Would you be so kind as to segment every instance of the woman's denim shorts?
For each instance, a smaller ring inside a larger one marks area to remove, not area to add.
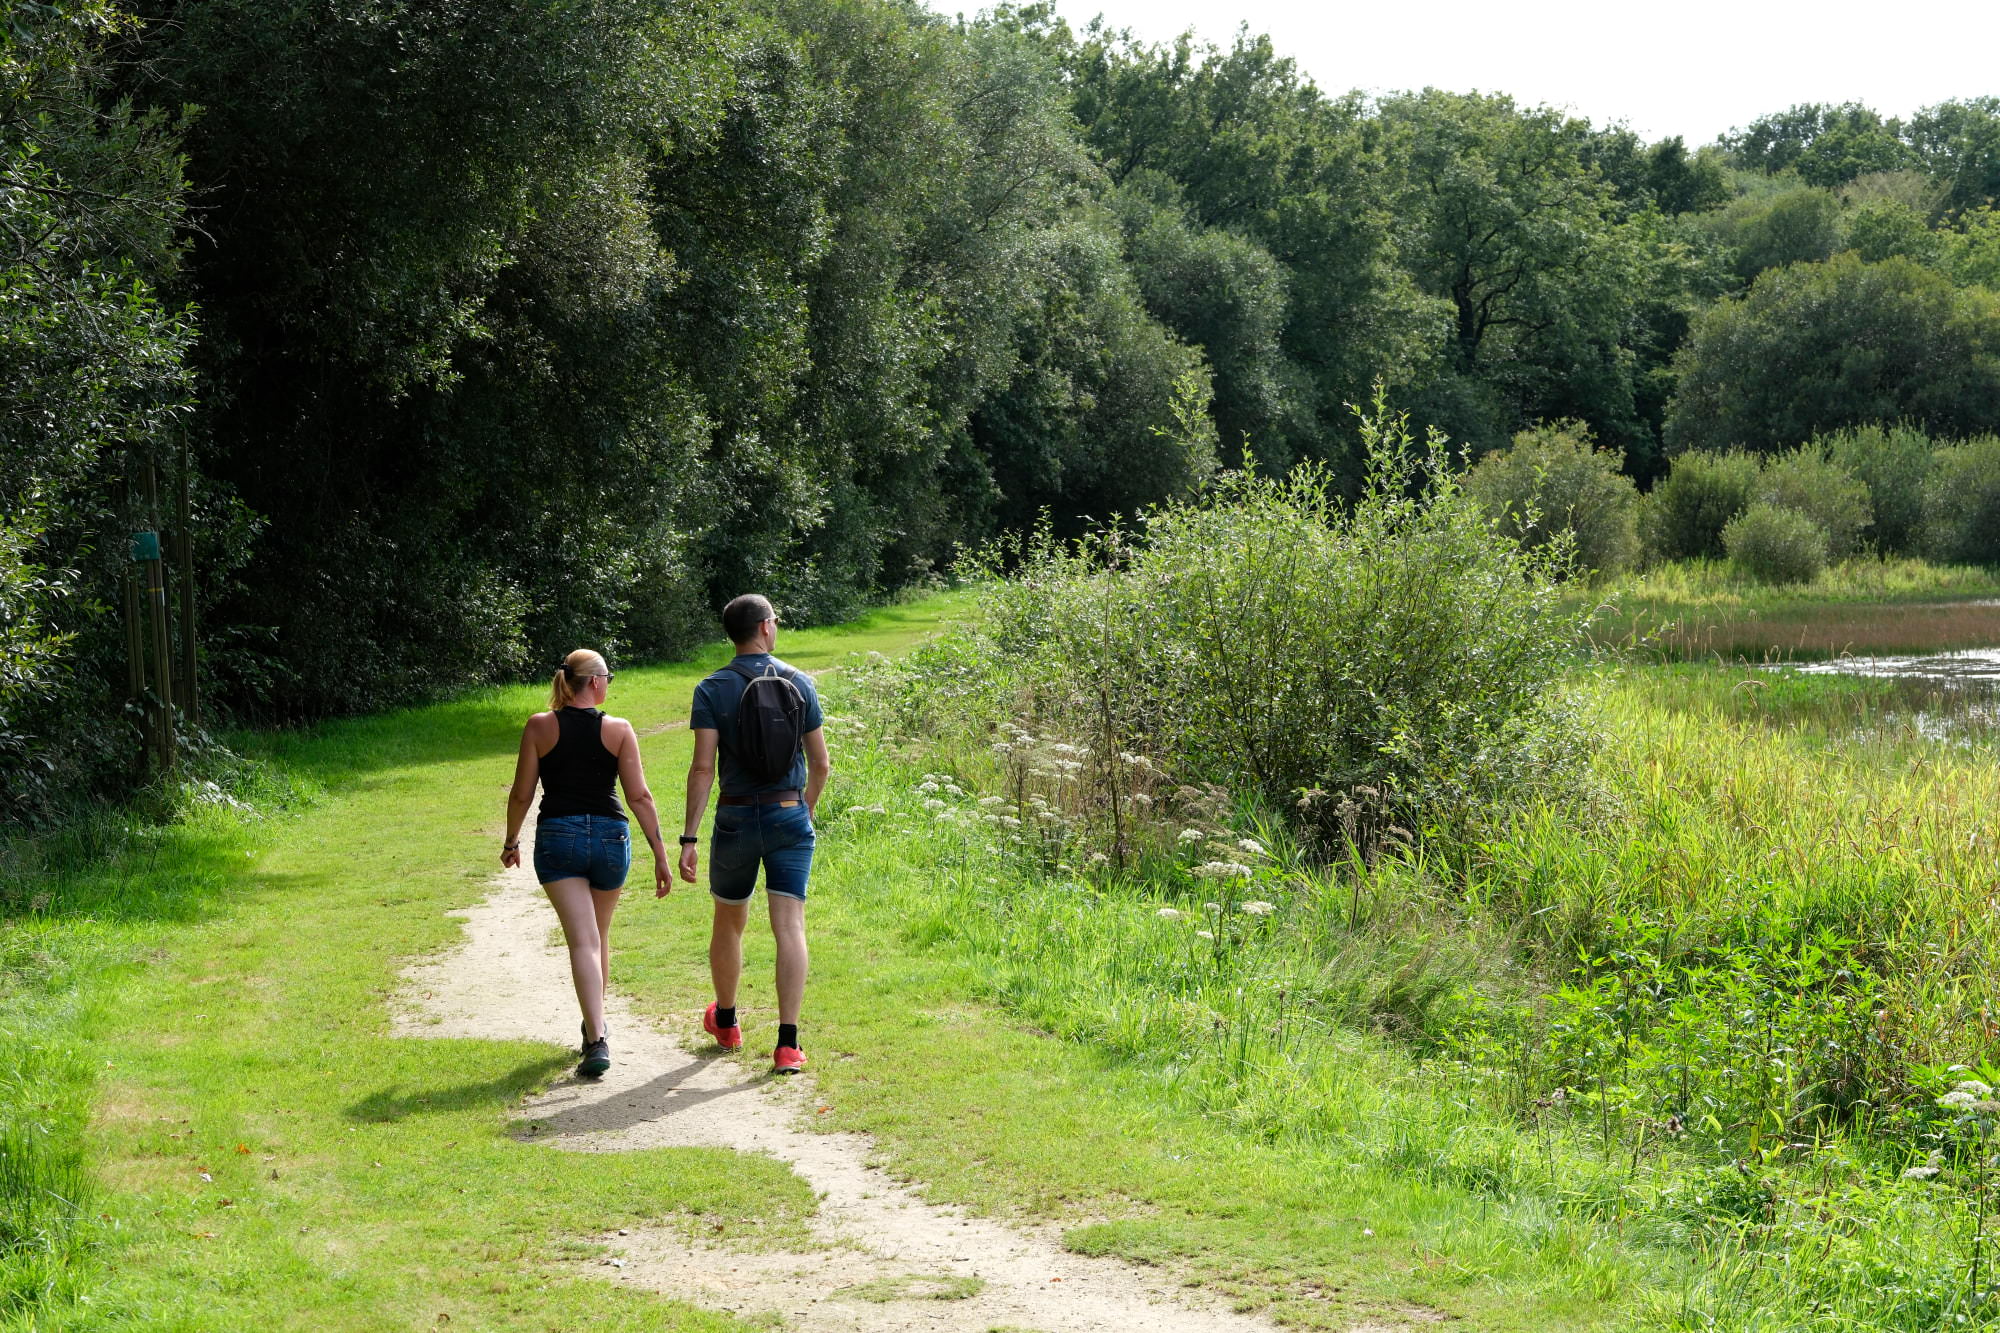
[[[711,839],[710,887],[713,898],[731,904],[747,902],[754,889],[760,864],[764,871],[766,893],[805,900],[816,836],[809,812],[802,801],[780,804],[718,806]]]
[[[546,817],[537,823],[533,853],[534,868],[539,882],[545,885],[561,879],[585,878],[593,890],[614,891],[624,887],[632,861],[628,821],[600,815]]]

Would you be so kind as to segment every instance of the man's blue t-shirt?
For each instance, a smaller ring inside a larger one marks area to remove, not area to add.
[[[783,782],[759,783],[746,771],[733,753],[738,708],[749,683],[736,670],[727,667],[708,676],[695,687],[689,726],[695,729],[709,728],[719,732],[718,767],[722,795],[747,796],[769,791],[803,790],[808,776],[803,752],[796,757],[791,771]],[[806,704],[801,722],[801,737],[823,726],[823,714],[812,678],[767,654],[739,654],[732,662],[760,675],[774,665],[789,671]]]

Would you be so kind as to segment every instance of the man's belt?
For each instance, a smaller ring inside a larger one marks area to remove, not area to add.
[[[795,789],[789,789],[745,795],[722,795],[717,803],[723,806],[740,806],[777,804],[781,805],[798,803],[803,800],[802,792]]]

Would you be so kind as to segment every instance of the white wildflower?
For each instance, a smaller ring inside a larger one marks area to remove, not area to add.
[[[1965,1080],[1956,1084],[1954,1091],[1968,1093],[1976,1099],[1991,1098],[1993,1089],[1985,1083],[1977,1080]]]
[[[1177,920],[1182,918],[1183,914],[1180,910],[1170,907],[1163,907],[1158,910],[1156,914],[1162,920]]]
[[[1110,859],[1106,854],[1100,851],[1093,851],[1087,859],[1087,864],[1094,866],[1102,865],[1108,863]]]
[[[1220,903],[1210,901],[1204,903],[1204,909],[1211,913],[1220,913],[1222,908]]]
[[[1257,840],[1250,838],[1244,838],[1237,841],[1236,846],[1243,851],[1255,856],[1261,857],[1267,855],[1266,848]]]
[[[1005,805],[1006,801],[1004,797],[993,795],[982,797],[978,802],[981,806],[990,808]]]
[[[929,811],[940,811],[946,809],[946,802],[940,799],[934,798],[929,798],[922,802],[923,808]]]
[[[1072,755],[1078,753],[1077,747],[1067,744],[1059,743],[1050,747],[1051,752],[1058,755]]]
[[[868,813],[868,806],[857,804],[849,806],[847,813],[851,815],[855,815]]]
[[[1194,867],[1191,873],[1199,878],[1217,879],[1250,878],[1253,873],[1249,867],[1236,862],[1224,861],[1210,861]]]
[[[885,807],[879,804],[868,806],[867,812],[874,815],[884,815],[888,813]]]
[[[1275,909],[1275,905],[1267,901],[1255,900],[1239,904],[1239,910],[1247,914],[1258,916],[1269,916]]]
[[[1144,793],[1132,793],[1127,799],[1133,804],[1142,807],[1149,807],[1152,803],[1152,798],[1148,795]]]
[[[1215,938],[1213,932],[1206,930],[1197,930],[1195,933],[1198,938],[1212,941]]]
[[[1009,742],[1002,741],[993,743],[991,747],[992,751],[996,754],[1004,757],[1012,753],[1013,747]]]
[[[1907,1168],[1901,1174],[1903,1179],[1930,1179],[1940,1174],[1941,1168],[1931,1165],[1921,1165]]]
[[[1971,1093],[1960,1090],[1954,1090],[1944,1094],[1936,1100],[1938,1106],[1957,1109],[1970,1109],[1979,1099]]]
[[[1185,828],[1178,836],[1178,840],[1186,845],[1202,841],[1207,836],[1204,831],[1196,828]]]
[[[934,781],[927,779],[916,787],[916,792],[920,794],[928,794],[933,793],[939,790],[938,784]]]

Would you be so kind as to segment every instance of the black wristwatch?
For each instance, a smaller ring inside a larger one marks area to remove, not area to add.
[[[681,835],[678,840],[680,845],[685,846],[698,844],[700,840],[695,836]]]

